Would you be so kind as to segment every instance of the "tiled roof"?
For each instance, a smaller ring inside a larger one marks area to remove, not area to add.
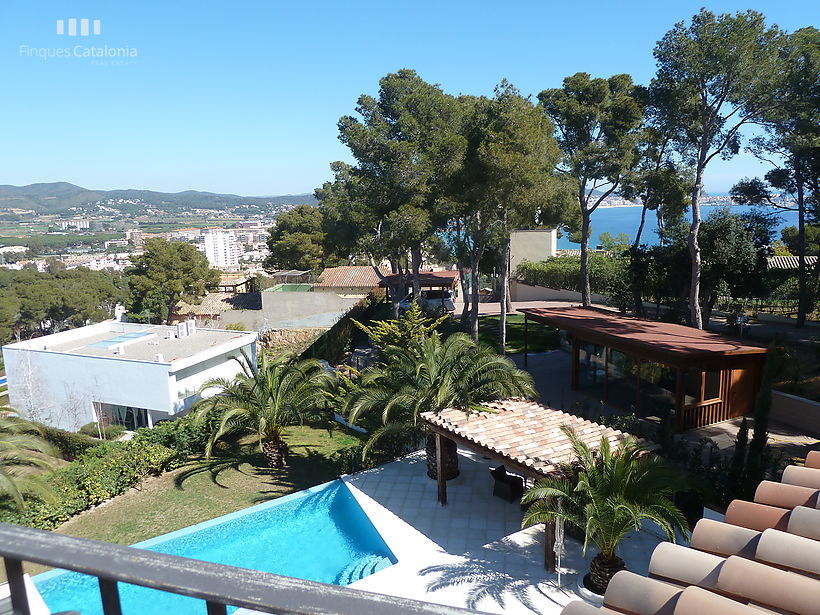
[[[262,310],[260,293],[246,293],[240,294],[215,292],[207,294],[199,304],[189,304],[183,301],[177,303],[175,312],[179,315],[216,315],[229,310]]]
[[[535,402],[520,400],[504,400],[485,404],[489,411],[468,413],[455,409],[448,409],[439,413],[423,412],[422,417],[432,425],[500,455],[519,465],[532,469],[536,474],[547,475],[556,470],[559,465],[572,461],[573,457],[572,443],[561,429],[563,425],[571,426],[580,439],[596,449],[603,435],[614,445],[628,437],[624,433],[564,412],[546,407]]]
[[[459,281],[459,275],[458,271],[444,270],[446,271],[428,271],[419,273],[419,280],[422,288],[428,287],[453,287]],[[388,274],[388,283],[392,283],[399,278],[399,274]],[[412,275],[407,273],[406,278],[408,286],[412,283]],[[384,281],[379,284],[383,287],[387,285]]]
[[[799,260],[797,256],[787,255],[789,256],[774,256],[768,257],[768,269],[776,269],[797,270],[799,267]],[[818,256],[805,256],[807,267],[811,267],[817,264]]]
[[[372,266],[340,266],[325,268],[320,276],[318,282],[313,286],[328,288],[364,288],[368,289],[378,287],[380,280]],[[385,275],[390,275],[390,270],[385,268],[380,268],[381,272]]]

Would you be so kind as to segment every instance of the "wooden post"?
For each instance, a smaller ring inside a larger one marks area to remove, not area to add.
[[[528,314],[524,313],[524,354],[523,363],[525,370],[528,365],[528,320],[527,315]]]
[[[435,434],[436,452],[437,472],[438,494],[438,500],[442,506],[446,506],[447,502],[447,495],[446,480],[443,465],[443,436],[438,433]]]
[[[579,373],[580,351],[580,343],[577,337],[573,337],[572,344],[572,349],[570,354],[571,360],[571,390],[578,390],[579,386]]]
[[[545,523],[545,541],[544,564],[547,571],[551,573],[556,571],[555,537],[555,521]]]
[[[685,395],[684,372],[682,368],[678,367],[676,374],[676,394],[675,413],[676,431],[683,431]]]

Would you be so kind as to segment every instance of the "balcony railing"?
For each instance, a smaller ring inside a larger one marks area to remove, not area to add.
[[[118,583],[127,583],[204,600],[208,615],[225,615],[227,606],[243,607],[266,613],[283,615],[476,615],[474,611],[373,593],[182,557],[23,527],[0,522],[0,554],[3,558],[10,588],[13,612],[17,615],[30,615],[23,573],[23,562],[27,561],[88,574],[98,578],[104,615],[122,615]]]

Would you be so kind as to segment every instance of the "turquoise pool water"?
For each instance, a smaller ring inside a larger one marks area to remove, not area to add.
[[[343,482],[336,481],[133,545],[140,548],[326,583],[346,585],[393,564],[396,559]],[[34,577],[34,582],[52,612],[76,609],[84,615],[102,615],[97,578],[65,571],[51,571]],[[205,614],[205,606],[203,601],[120,583],[120,593],[124,614],[163,615]]]
[[[133,333],[122,334],[116,337],[90,344],[91,347],[109,348],[110,347],[127,341],[131,341],[137,339],[150,335],[150,332],[131,332]]]

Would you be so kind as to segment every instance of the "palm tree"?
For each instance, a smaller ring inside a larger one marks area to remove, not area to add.
[[[483,403],[509,397],[536,397],[531,375],[516,368],[511,360],[497,354],[488,347],[477,344],[467,334],[455,333],[442,342],[440,335],[434,334],[420,341],[414,349],[389,346],[382,351],[380,365],[365,370],[361,379],[361,388],[353,392],[346,400],[346,411],[350,421],[354,423],[364,416],[378,416],[381,426],[373,431],[364,449],[364,454],[385,437],[394,435],[413,448],[426,436],[428,475],[435,479],[437,472],[434,438],[419,417],[422,412],[439,412],[448,408],[457,408],[467,412],[481,409]],[[444,474],[448,480],[458,475],[458,460],[455,443],[445,439]]]
[[[23,493],[32,492],[45,497],[51,493],[48,485],[34,472],[38,469],[47,470],[52,468],[48,457],[55,454],[54,448],[40,436],[40,430],[33,424],[18,417],[10,408],[0,408],[0,492],[9,496],[19,510],[23,510],[25,506]]]
[[[321,415],[326,398],[325,391],[331,387],[335,379],[318,360],[296,361],[292,355],[285,355],[273,360],[261,357],[258,366],[253,366],[246,356],[241,362],[244,371],[233,380],[215,379],[208,381],[201,387],[200,391],[216,389],[216,394],[197,403],[195,419],[200,425],[216,412],[221,416],[210,435],[206,448],[206,456],[210,457],[217,442],[226,437],[253,434],[258,438],[259,448],[271,468],[282,469],[286,464],[287,446],[283,438],[283,432],[285,427],[316,419]]]
[[[593,450],[565,425],[563,430],[571,440],[577,461],[564,467],[558,476],[540,480],[525,493],[521,503],[533,503],[525,514],[522,527],[560,520],[584,534],[584,555],[589,544],[595,545],[599,552],[591,562],[589,574],[584,580],[588,588],[602,595],[613,575],[627,566],[615,552],[619,542],[630,532],[637,531],[644,520],[654,522],[665,532],[669,541],[675,542],[677,533],[688,537],[688,525],[684,516],[672,501],[674,491],[680,489],[682,480],[679,472],[659,457],[648,453],[641,444],[630,438],[624,439],[614,451],[606,438],[602,437],[598,450]]]

